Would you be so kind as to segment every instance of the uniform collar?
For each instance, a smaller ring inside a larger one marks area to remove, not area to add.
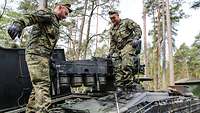
[[[60,21],[59,17],[54,13],[55,16],[58,22]]]

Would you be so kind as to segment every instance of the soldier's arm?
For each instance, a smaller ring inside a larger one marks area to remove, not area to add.
[[[15,21],[10,25],[8,29],[8,33],[13,40],[18,36],[19,38],[21,35],[22,31],[26,26],[30,26],[37,23],[47,23],[51,22],[51,16],[54,15],[45,11],[37,11],[36,13],[32,14],[27,14],[23,17]]]
[[[111,32],[110,34],[110,45],[109,54],[112,55],[113,54],[116,47],[116,43],[112,36],[111,37]]]
[[[113,55],[112,54],[114,53],[115,47],[115,43],[111,38],[110,45],[109,54]]]
[[[142,31],[139,25],[133,21],[131,20],[129,20],[128,25],[129,30],[131,31],[133,35],[132,42],[132,46],[135,50],[134,51],[134,55],[136,55],[140,54],[141,50],[141,40],[140,40],[142,33]]]
[[[51,22],[51,18],[52,14],[45,11],[39,10],[41,11],[38,11],[32,14],[26,14],[21,18],[16,21],[13,22],[16,23],[20,24],[22,28],[26,28],[25,27],[33,25],[39,23],[46,23]]]
[[[134,38],[141,38],[142,32],[141,27],[135,22],[131,20],[128,20],[128,26],[127,24],[128,29],[132,32]]]

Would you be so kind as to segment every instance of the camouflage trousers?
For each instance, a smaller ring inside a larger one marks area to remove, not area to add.
[[[36,55],[32,55],[28,54],[26,55],[26,59],[28,66],[30,75],[33,86],[33,88],[30,96],[29,99],[26,111],[26,113],[46,113],[48,110],[51,104],[50,88],[50,84],[49,67],[49,59],[45,57],[43,57]]]
[[[126,87],[132,85],[133,81],[132,68],[134,65],[133,60],[133,56],[134,50],[131,45],[126,45],[123,49],[117,52],[115,57],[113,61],[114,67],[114,72],[116,80],[116,86],[119,87]]]

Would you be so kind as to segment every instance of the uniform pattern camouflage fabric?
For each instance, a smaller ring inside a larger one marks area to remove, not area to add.
[[[54,14],[49,11],[44,11],[40,10],[33,14],[28,14],[26,15],[22,18],[14,22],[20,23],[20,25],[24,28],[27,26],[32,26],[32,30],[30,36],[28,40],[28,45],[27,43],[26,50],[27,54],[34,54],[46,56],[48,57],[50,54],[50,53],[58,39],[59,29],[59,23],[58,18]]]
[[[26,55],[27,65],[28,63],[29,73],[30,73],[33,86],[33,88],[31,94],[29,98],[29,102],[27,106],[28,109],[25,111],[28,113],[43,113],[47,112],[49,107],[50,107],[51,103],[50,92],[49,87],[50,89],[50,84],[49,69],[48,60],[50,59],[36,55]]]
[[[20,23],[23,29],[24,28],[28,26],[32,26],[32,30],[26,46],[26,59],[28,66],[32,83],[33,84],[33,88],[27,107],[28,105],[26,112],[29,113],[46,113],[49,108],[51,102],[50,91],[50,86],[49,65],[49,61],[50,55],[58,39],[59,33],[59,22],[56,16],[52,13],[48,11],[37,11],[36,13],[32,14],[25,15],[24,17],[14,22]]]
[[[129,19],[122,19],[119,24],[118,26],[112,26],[110,30],[111,41],[110,42],[110,48],[109,52],[111,53],[114,58],[113,62],[114,64],[114,73],[116,76],[116,85],[120,87],[123,87],[132,84],[132,80],[133,76],[131,75],[132,71],[131,67],[132,68],[134,66],[133,61],[133,56],[135,56],[135,52],[133,46],[132,48],[132,43],[135,38],[140,38],[142,34],[142,33],[141,29],[139,25],[133,21]]]

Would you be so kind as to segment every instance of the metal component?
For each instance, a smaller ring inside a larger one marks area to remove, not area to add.
[[[60,79],[55,79],[57,80],[56,84],[57,83],[56,87],[57,85],[57,90],[56,90],[58,95],[59,93],[60,95]],[[56,76],[56,78],[59,78],[59,71],[60,65],[57,66],[56,64],[57,71]]]
[[[118,102],[117,93],[115,91],[114,95],[116,104],[117,112],[117,113],[121,113],[119,111],[119,106]]]

